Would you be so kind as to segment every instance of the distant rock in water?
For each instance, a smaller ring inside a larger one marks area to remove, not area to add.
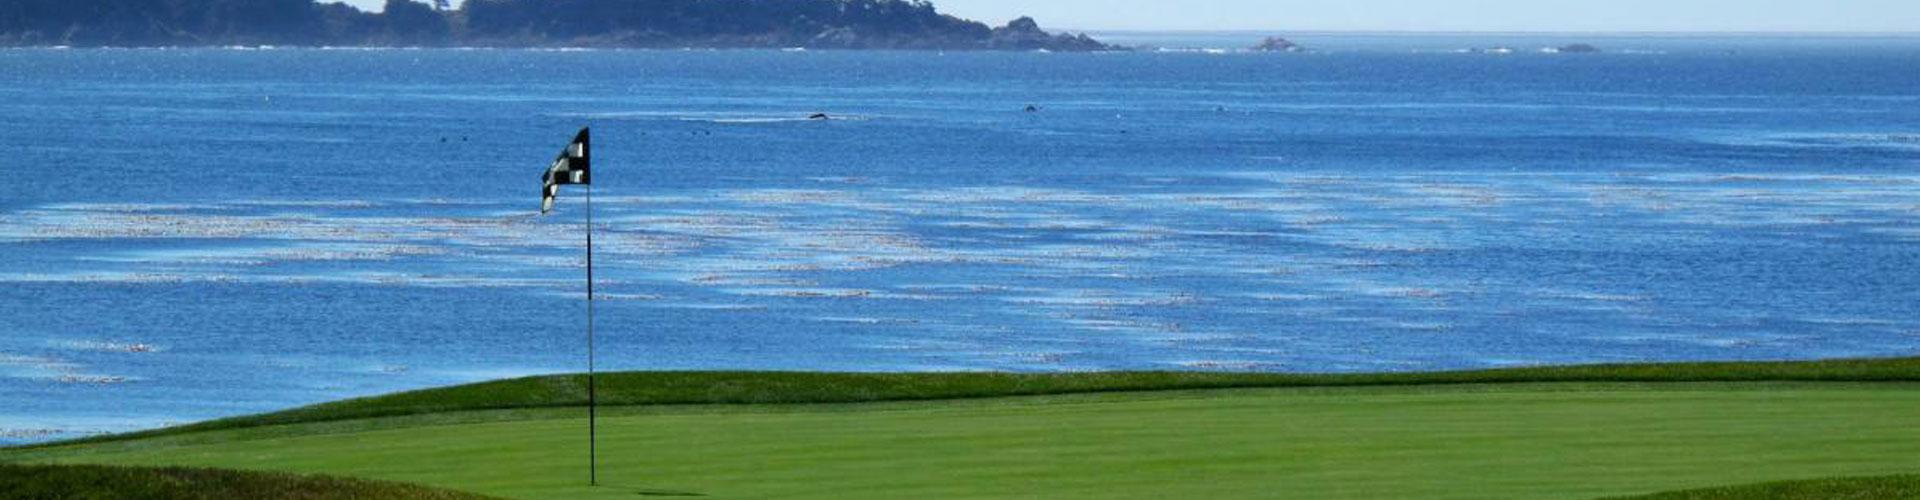
[[[1268,37],[1259,44],[1252,47],[1251,50],[1258,52],[1283,52],[1294,53],[1307,51],[1305,47],[1282,37]]]
[[[1597,53],[1602,51],[1600,49],[1592,45],[1581,43],[1577,43],[1560,47],[1554,50],[1558,53],[1576,54],[1585,53]]]
[[[466,0],[456,9],[444,9],[414,0],[387,0],[381,13],[365,12],[344,3],[299,0],[0,0],[0,46],[301,46],[717,48],[1093,51],[1120,50],[1085,35],[1048,34],[1031,18],[1022,18],[1000,28],[938,12],[932,3],[919,0]]]

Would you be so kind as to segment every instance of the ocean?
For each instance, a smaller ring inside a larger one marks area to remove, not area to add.
[[[1260,54],[1226,50],[1259,40],[1235,34],[1115,34],[1110,39],[1171,49],[1109,54],[758,51],[183,49],[0,49],[0,286],[0,444],[133,430],[408,389],[584,369],[584,187],[566,187],[554,215],[538,217],[540,174],[580,126],[594,129],[598,367],[610,370],[1012,371],[1189,370],[1304,372],[1422,371],[1601,362],[1801,359],[1920,355],[1920,60],[1920,38],[1477,35],[1312,35],[1296,38],[1316,53]],[[1603,54],[1557,54],[1539,50],[1578,41],[1601,46]]]

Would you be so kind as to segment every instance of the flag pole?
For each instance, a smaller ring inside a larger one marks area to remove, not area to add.
[[[589,183],[586,190],[586,222],[587,306],[587,325],[588,369],[587,391],[589,402],[589,444],[590,466],[590,486],[597,486],[597,404],[595,392],[594,308],[593,246],[592,199],[593,186]]]

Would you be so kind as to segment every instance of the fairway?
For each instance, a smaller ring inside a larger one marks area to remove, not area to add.
[[[517,498],[635,498],[639,495],[700,495],[727,498],[1589,498],[1792,479],[1920,472],[1920,426],[1911,425],[1920,408],[1920,385],[1909,383],[1718,382],[1714,383],[1550,383],[1384,387],[1243,389],[1043,396],[969,400],[817,405],[668,406],[619,409],[601,421],[602,489],[585,488],[584,423],[577,408],[516,410],[494,422],[454,423],[445,416],[227,430],[71,447],[0,451],[0,460],[129,465],[176,465],[287,471],[405,482]]]

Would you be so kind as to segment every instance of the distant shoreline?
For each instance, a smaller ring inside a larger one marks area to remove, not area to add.
[[[1920,31],[1912,32],[1716,32],[1612,31],[1386,31],[1364,30],[1309,30],[1287,29],[1259,30],[1149,30],[1073,28],[1072,32],[1083,32],[1095,37],[1153,35],[1242,36],[1256,38],[1282,32],[1291,37],[1320,36],[1354,36],[1419,38],[1432,37],[1483,36],[1503,37],[1560,36],[1603,38],[1743,38],[1766,39],[1797,38],[1895,38],[1920,40]]]
[[[290,0],[268,4],[239,0],[178,0],[161,5],[135,0],[96,0],[80,6],[59,0],[17,0],[26,3],[12,15],[0,15],[0,46],[149,47],[207,46],[538,47],[677,48],[765,48],[1029,51],[1084,52],[1126,50],[1081,34],[1049,32],[1028,16],[997,26],[943,14],[930,2],[902,0],[806,0],[748,1],[724,5],[694,0],[662,0],[644,5],[618,0],[579,0],[559,9],[541,0],[493,0],[461,2],[458,9],[443,1],[390,0],[381,12],[366,12],[345,4],[305,0]]]

